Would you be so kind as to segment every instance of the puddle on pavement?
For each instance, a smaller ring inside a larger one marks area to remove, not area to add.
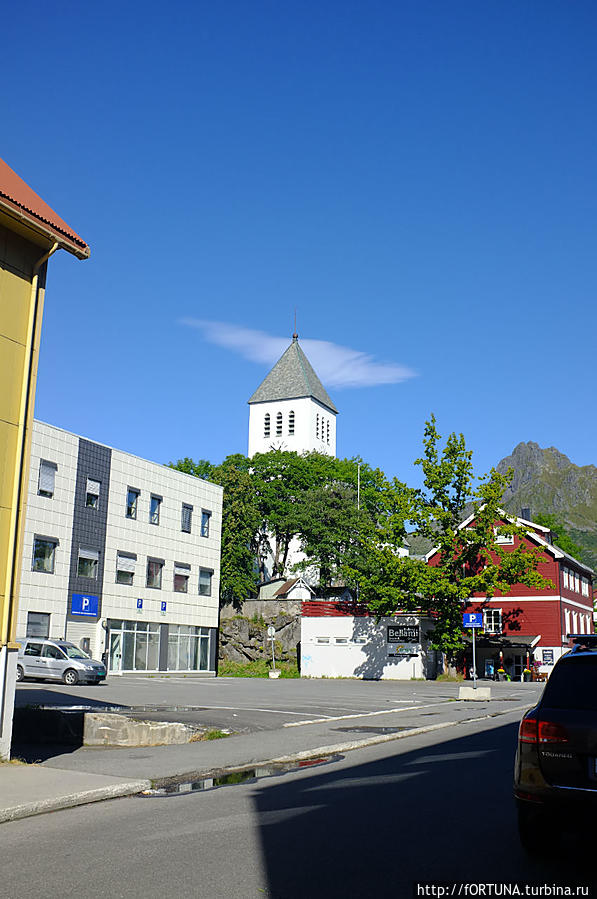
[[[412,725],[408,726],[387,727],[375,726],[361,726],[343,727],[335,728],[334,731],[349,733],[361,733],[390,734],[412,729]]]
[[[220,787],[254,782],[262,778],[281,775],[286,773],[299,771],[304,769],[323,765],[340,760],[344,756],[337,754],[314,759],[308,759],[286,763],[279,763],[243,769],[181,782],[170,782],[151,790],[144,791],[141,795],[149,797],[159,797],[202,792]]]

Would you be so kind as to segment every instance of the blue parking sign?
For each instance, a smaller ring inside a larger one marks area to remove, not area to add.
[[[474,613],[463,613],[463,628],[483,628],[483,613],[472,612]]]
[[[161,604],[161,612],[166,612],[167,607],[167,603],[166,601],[162,601]]]
[[[137,609],[142,609],[143,607],[143,600],[142,598],[138,598],[137,601]]]
[[[84,594],[77,594],[73,593],[71,600],[71,614],[80,616],[95,617],[98,615],[99,603],[99,597],[97,596]]]

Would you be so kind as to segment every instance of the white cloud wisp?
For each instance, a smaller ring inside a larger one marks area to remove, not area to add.
[[[301,339],[300,344],[323,383],[331,387],[344,388],[373,386],[397,383],[416,376],[415,372],[407,367],[396,363],[376,361],[370,354],[323,340]],[[227,323],[191,318],[182,318],[180,324],[198,329],[206,341],[233,351],[254,362],[272,365],[278,360],[289,344],[288,338],[271,336],[265,332]]]

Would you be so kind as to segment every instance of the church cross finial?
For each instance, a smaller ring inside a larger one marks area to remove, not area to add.
[[[297,318],[296,309],[295,307],[294,316],[294,332],[292,336],[294,341],[298,339],[297,326]]]

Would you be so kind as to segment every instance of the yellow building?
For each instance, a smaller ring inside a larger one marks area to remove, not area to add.
[[[15,634],[22,533],[25,515],[30,434],[33,415],[47,264],[49,258],[57,249],[64,249],[81,259],[89,257],[89,246],[0,158],[0,572],[0,758],[7,758],[10,752],[16,664]]]

